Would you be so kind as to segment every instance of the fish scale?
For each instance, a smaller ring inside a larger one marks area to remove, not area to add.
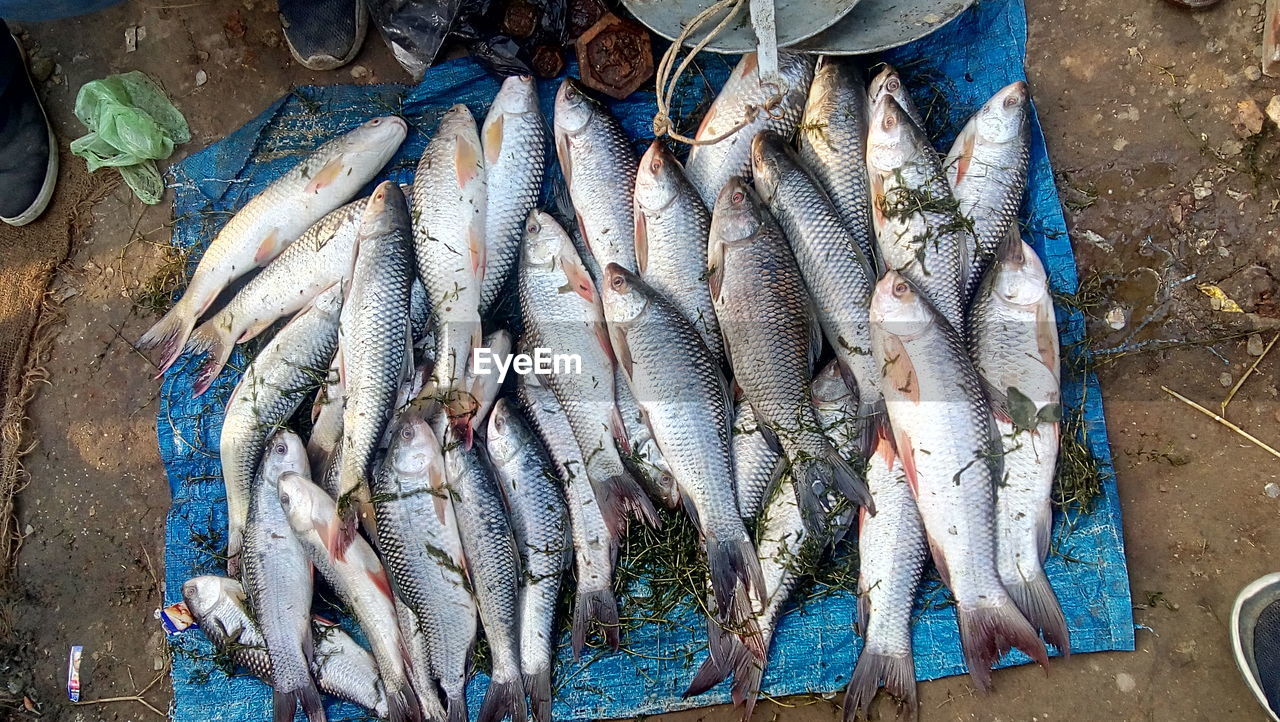
[[[736,405],[735,417],[731,440],[735,487],[741,516],[747,520],[755,520],[761,511],[770,483],[775,479],[777,466],[781,461],[781,456],[769,443],[759,425],[750,404],[740,400]]]

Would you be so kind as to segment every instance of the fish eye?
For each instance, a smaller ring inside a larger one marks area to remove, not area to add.
[[[886,115],[883,121],[882,126],[885,130],[892,130],[897,124],[897,119],[894,115],[890,114]]]
[[[412,427],[405,425],[407,426],[403,427],[400,433],[401,437],[406,440],[412,439],[413,433]]]
[[[540,230],[540,225],[536,221],[532,221],[527,224],[526,231],[530,234],[537,234]]]
[[[898,281],[894,286],[894,295],[901,296],[906,294],[909,289],[908,285],[903,281]]]
[[[369,121],[369,126],[375,127],[381,124],[382,120],[381,118],[376,118]]]
[[[731,202],[735,204],[741,204],[745,199],[745,194],[741,191],[735,191],[731,197]]]
[[[621,291],[625,288],[626,282],[625,278],[620,274],[618,274],[613,277],[611,284],[615,290]]]
[[[895,77],[891,77],[886,83],[885,87],[888,92],[896,92],[900,89],[901,85],[899,78]]]
[[[1012,94],[1004,99],[1004,107],[1009,108],[1014,107],[1020,103],[1020,99],[1017,94]]]
[[[565,98],[569,100],[574,100],[578,94],[576,88],[572,84],[566,85]]]
[[[652,161],[650,167],[651,172],[655,174],[660,171],[663,165],[662,158],[658,156],[655,156]]]
[[[283,455],[287,453],[288,449],[287,445],[283,442],[278,442],[274,448],[274,452],[278,455]]]

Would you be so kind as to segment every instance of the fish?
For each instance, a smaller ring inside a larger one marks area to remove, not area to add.
[[[878,427],[880,420],[871,421],[862,412],[863,403],[858,385],[848,381],[837,359],[832,360],[814,376],[810,390],[812,402],[823,433],[839,454],[860,477],[864,479],[867,458],[872,449],[868,446],[880,433]],[[829,516],[827,529],[831,533],[833,545],[842,540],[855,521],[855,510],[833,500],[834,513]],[[868,425],[872,425],[869,442]]]
[[[699,531],[708,562],[711,584],[721,622],[741,628],[749,643],[754,636],[748,592],[764,595],[764,584],[755,550],[737,507],[731,456],[730,433],[733,404],[729,385],[693,324],[672,304],[633,273],[614,263],[606,266],[602,292],[603,304],[613,349],[665,459],[669,462],[687,514]],[[754,650],[763,658],[764,649]]]
[[[813,82],[809,90],[803,118],[797,133],[799,158],[824,190],[847,231],[852,235],[864,257],[873,265],[876,261],[875,237],[871,222],[870,190],[862,161],[865,157],[870,108],[861,70],[856,60],[824,55],[818,59]]]
[[[572,545],[568,512],[563,491],[547,453],[521,412],[505,399],[498,399],[489,417],[486,442],[495,477],[505,500],[521,559],[523,575],[520,593],[520,659],[525,688],[532,704],[532,718],[538,722],[550,722],[552,701],[552,674],[556,636],[554,623],[561,582],[570,562]]]
[[[278,481],[278,497],[294,536],[314,566],[356,620],[369,643],[378,667],[387,697],[389,719],[395,722],[445,718],[443,708],[433,689],[414,689],[410,680],[411,661],[406,642],[401,634],[391,584],[378,555],[362,537],[357,536],[348,545],[344,555],[339,559],[335,548],[340,533],[336,503],[324,490],[312,483],[306,474],[290,471],[281,475]]]
[[[467,375],[465,397],[460,399],[453,405],[454,426],[462,430],[461,434],[472,436],[484,429],[490,412],[498,397],[504,379],[499,370],[507,364],[506,368],[510,368],[514,340],[507,330],[497,330],[486,336],[481,346],[474,350],[473,355],[483,349],[493,361],[486,373],[481,373],[473,365]],[[438,436],[443,439],[443,429],[437,429]]]
[[[536,84],[531,76],[512,76],[505,79],[490,108],[480,132],[486,175],[486,203],[485,220],[486,262],[479,303],[480,314],[485,317],[491,313],[518,260],[524,221],[537,204],[544,174],[548,142],[545,119],[539,108]]]
[[[571,636],[574,659],[578,660],[585,645],[588,629],[592,622],[600,623],[606,644],[616,652],[620,647],[618,607],[613,590],[613,576],[618,550],[618,540],[609,530],[585,471],[586,465],[563,410],[551,389],[538,384],[536,376],[524,375],[517,386],[517,397],[524,412],[548,451],[564,488],[569,517],[576,573],[576,586]]]
[[[198,318],[205,313],[226,286],[252,269],[266,265],[321,218],[351,199],[386,164],[405,138],[408,124],[398,117],[379,117],[321,145],[243,206],[220,230],[205,250],[183,294],[176,304],[140,338],[137,345],[143,349],[160,348],[160,373],[166,372],[179,357]]]
[[[784,452],[792,471],[794,489],[811,531],[821,531],[829,508],[828,491],[835,490],[861,506],[872,506],[865,483],[823,436],[808,393],[818,335],[800,273],[783,234],[758,197],[741,179],[733,178],[725,185],[713,212],[709,257],[709,281],[735,380],[771,441]]]
[[[228,574],[235,574],[238,567],[244,531],[250,512],[253,482],[271,432],[289,419],[305,400],[311,389],[319,385],[337,347],[342,298],[340,286],[335,284],[325,291],[275,335],[248,367],[227,402],[219,439],[219,455],[227,497],[228,521]]]
[[[715,356],[718,364],[723,365],[723,341],[705,278],[707,243],[710,226],[710,215],[696,191],[685,176],[682,166],[660,141],[655,140],[640,160],[634,188],[634,211],[636,234],[636,269],[647,284],[666,296],[697,329],[705,344]]]
[[[673,509],[680,505],[679,491],[670,469],[644,417],[644,413],[627,383],[624,371],[619,367],[615,367],[614,377],[615,401],[621,418],[624,431],[624,441],[617,442],[624,463],[650,497]]]
[[[965,290],[970,265],[969,250],[973,243],[971,227],[961,214],[936,153],[923,134],[907,115],[892,95],[884,94],[873,107],[867,146],[867,163],[872,193],[873,217],[880,255],[886,266],[908,278],[928,299],[954,329],[963,329],[966,306]]]
[[[401,632],[406,639],[413,660],[414,686],[421,689],[420,679],[430,674],[440,681],[449,722],[467,720],[465,689],[470,659],[478,627],[476,606],[467,579],[457,516],[446,484],[443,449],[424,415],[411,408],[400,414],[391,428],[388,452],[373,482],[372,497],[377,527],[377,544],[402,614]]]
[[[990,688],[990,668],[1010,647],[1017,647],[1043,666],[1047,664],[1045,646],[1002,585],[996,564],[996,527],[994,489],[1000,478],[1000,459],[991,411],[980,377],[959,334],[904,276],[890,270],[878,284],[872,303],[872,344],[883,371],[883,386],[896,452],[915,497],[935,564],[942,578],[955,597],[963,653],[973,684],[983,692]]]
[[[442,395],[461,390],[472,349],[481,344],[480,297],[486,266],[486,221],[487,195],[485,159],[475,121],[466,105],[457,104],[446,111],[418,163],[413,194],[413,246],[418,274],[427,290],[433,316],[437,347],[432,383],[435,394]]]
[[[340,348],[338,365],[344,389],[341,454],[338,472],[338,507],[342,517],[342,533],[331,549],[341,557],[356,532],[356,522],[367,496],[374,457],[391,417],[392,402],[399,387],[412,371],[412,343],[409,319],[412,280],[414,274],[409,213],[404,196],[395,182],[380,183],[370,198],[363,217],[357,241],[359,248],[342,312],[339,338]]]
[[[1030,100],[1026,81],[1016,81],[999,90],[968,120],[952,145],[944,163],[948,180],[959,206],[960,213],[972,222],[975,240],[966,287],[966,300],[972,298],[1011,227],[1015,226],[1027,183],[1030,148]]]
[[[581,365],[577,373],[551,373],[544,378],[562,406],[587,463],[585,468],[611,532],[620,539],[624,533],[628,513],[655,527],[659,522],[650,500],[625,467],[614,440],[625,443],[625,429],[616,405],[614,357],[596,287],[564,230],[546,213],[534,212],[527,221],[520,270],[518,275],[526,346],[547,349],[553,357],[578,358]]]
[[[577,80],[567,77],[561,84],[555,100],[554,135],[560,167],[565,178],[583,237],[595,260],[601,267],[615,262],[630,270],[636,269],[634,220],[631,208],[619,200],[630,195],[635,187],[637,157],[630,140],[616,119],[603,104],[589,96]]]
[[[764,430],[760,428],[751,405],[742,400],[735,404],[735,414],[731,440],[735,487],[740,513],[743,519],[754,522],[758,517],[771,486],[779,480],[785,467],[783,458],[768,440]]]
[[[918,707],[911,631],[914,600],[927,556],[924,528],[909,483],[888,437],[882,436],[867,463],[867,481],[879,510],[874,517],[862,516],[859,528],[859,570],[856,626],[864,643],[844,695],[844,721],[851,722],[860,714],[869,716],[871,705],[881,685],[904,707],[912,719],[916,719]]]
[[[513,529],[504,509],[502,495],[480,444],[466,449],[450,426],[443,441],[447,488],[452,496],[471,585],[492,658],[491,680],[478,715],[479,722],[496,722],[508,717],[515,722],[523,722],[527,717],[526,692],[522,675],[520,624],[520,598],[521,564]]]
[[[879,371],[870,349],[869,307],[876,274],[853,235],[847,230],[829,199],[781,137],[766,131],[755,138],[752,148],[753,174],[756,191],[769,208],[784,233],[812,302],[816,318],[843,371],[856,381],[860,396],[868,416],[878,418],[883,416],[879,390]]]
[[[996,410],[995,421],[1002,448],[1003,473],[996,491],[996,563],[1004,586],[1031,624],[1041,630],[1045,639],[1067,655],[1070,651],[1069,631],[1060,605],[1043,569],[1052,533],[1051,495],[1055,477],[1061,430],[1060,351],[1055,312],[1044,267],[1034,250],[1019,237],[1015,226],[970,309],[970,351]]]
[[[228,655],[233,663],[248,670],[269,685],[273,685],[273,670],[262,631],[245,606],[245,592],[239,581],[230,578],[215,576],[197,576],[184,582],[182,588],[183,599],[201,629],[220,653]],[[320,690],[330,695],[356,703],[382,717],[387,715],[386,700],[373,656],[340,627],[313,619],[311,626],[314,643],[311,672]]]
[[[250,610],[261,626],[273,672],[273,719],[277,722],[293,721],[296,707],[300,705],[310,722],[324,722],[326,718],[319,692],[311,675],[314,656],[314,643],[310,621],[313,586],[312,566],[302,545],[293,533],[278,499],[277,488],[283,476],[308,472],[305,452],[299,437],[285,428],[270,436],[252,490],[244,536],[242,575]]]
[[[692,147],[684,169],[687,177],[708,208],[712,208],[727,181],[734,177],[746,177],[751,170],[750,147],[752,139],[761,131],[770,130],[787,139],[792,137],[802,117],[810,84],[814,74],[815,60],[808,54],[778,52],[779,74],[782,80],[780,88],[760,80],[757,54],[744,54],[705,114],[695,136],[699,144]]]
[[[886,62],[881,69],[872,79],[867,89],[868,101],[872,108],[885,96],[891,96],[915,126],[923,131],[925,124],[916,104],[895,68]]]
[[[335,355],[322,383],[316,393],[311,409],[312,428],[307,440],[307,452],[310,467],[317,476],[326,477],[333,458],[336,454],[342,439],[345,388],[342,382],[340,370],[336,366],[337,358],[335,349]],[[337,494],[337,485],[330,492]]]

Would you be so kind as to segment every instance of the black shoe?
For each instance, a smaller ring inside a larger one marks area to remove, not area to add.
[[[1256,580],[1240,592],[1234,604],[1231,620],[1231,638],[1237,664],[1258,701],[1266,710],[1273,721],[1280,720],[1276,713],[1280,708],[1280,573],[1274,573]]]
[[[278,0],[278,8],[286,40],[293,55],[303,66],[313,70],[331,70],[350,62],[360,50],[367,28],[367,16],[365,0]]]
[[[58,159],[56,142],[27,70],[23,53],[16,39],[10,34],[4,23],[0,20],[0,222],[16,226],[24,225],[36,219],[46,208],[52,195],[58,170]]]

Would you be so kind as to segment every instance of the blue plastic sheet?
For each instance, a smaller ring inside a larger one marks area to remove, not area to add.
[[[230,214],[317,144],[377,115],[399,113],[411,121],[410,136],[383,176],[408,182],[427,137],[446,108],[462,101],[482,118],[499,83],[465,58],[432,68],[419,86],[308,87],[295,90],[238,131],[175,166],[175,244],[193,248],[192,263]],[[1058,515],[1047,571],[1068,619],[1074,652],[1133,649],[1134,634],[1117,496],[1110,461],[1099,387],[1093,375],[1067,374],[1063,390],[1066,408],[1084,414],[1084,440],[1102,466],[1105,491],[1087,514]],[[165,378],[156,427],[172,493],[166,544],[166,603],[180,601],[182,582],[193,575],[221,572],[219,553],[225,546],[225,500],[217,451],[223,407],[246,359],[238,351],[211,390],[197,400],[189,396],[196,365],[185,357]],[[567,638],[560,641],[554,712],[556,719],[579,720],[632,717],[729,701],[726,684],[692,700],[679,696],[706,654],[703,622],[690,607],[664,624],[651,623],[628,632],[623,653],[588,652],[581,663],[572,662]],[[883,58],[897,65],[928,115],[929,128],[944,149],[966,118],[1001,86],[1024,77],[1026,26],[1022,0],[984,0],[942,30]],[[844,594],[817,596],[784,616],[770,654],[763,690],[771,695],[837,691],[845,685],[862,643],[853,632],[855,598]],[[267,687],[244,675],[229,677],[213,661],[211,647],[198,631],[174,637],[174,719],[180,722],[269,719],[271,700]],[[1076,269],[1039,124],[1034,122],[1029,187],[1023,214],[1026,235],[1047,263],[1054,291],[1069,295],[1077,286]],[[922,681],[964,672],[954,612],[943,604],[918,604],[914,634],[916,674]],[[707,55],[679,90],[675,115],[691,130],[699,110],[731,70],[725,59]],[[610,104],[640,148],[649,141],[655,105],[651,92]],[[1084,319],[1077,309],[1057,308],[1063,348],[1068,355],[1084,354]],[[330,702],[330,720],[361,719],[365,715],[354,706]],[[478,674],[467,694],[475,713],[488,679]],[[556,82],[540,84],[545,113],[550,117]],[[942,598],[935,580],[921,591],[922,601]],[[1006,666],[1030,661],[1016,651],[1002,660]]]

